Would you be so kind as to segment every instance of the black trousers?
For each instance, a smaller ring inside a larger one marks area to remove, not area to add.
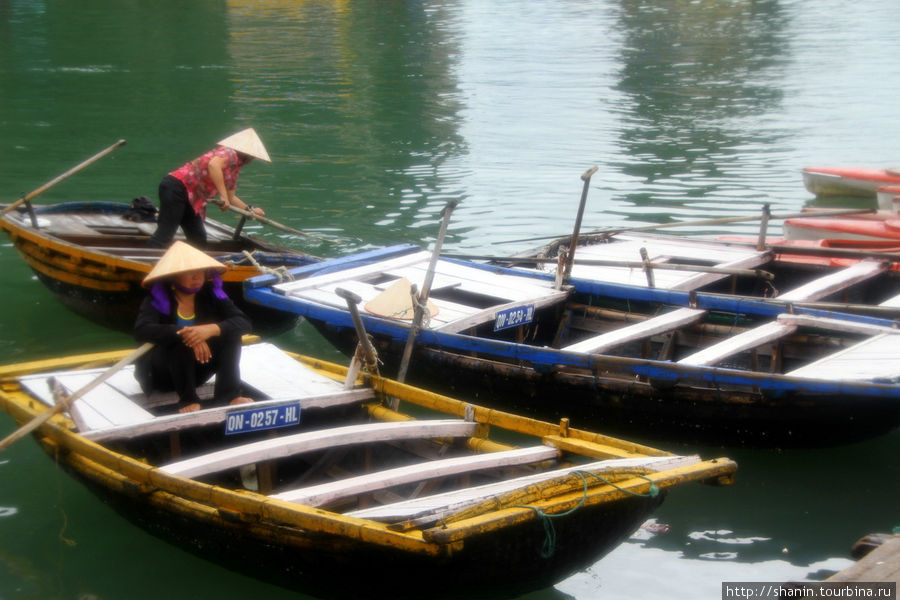
[[[194,246],[201,249],[206,247],[207,237],[203,221],[194,211],[189,202],[187,192],[182,182],[171,175],[165,175],[159,186],[159,212],[157,228],[148,242],[148,247],[161,248],[167,248],[172,242],[180,225],[189,243]]]
[[[242,394],[240,372],[241,335],[212,337],[207,342],[212,352],[212,357],[209,362],[204,364],[197,362],[191,349],[179,341],[172,344],[155,346],[150,352],[140,358],[136,373],[141,374],[139,382],[145,393],[175,391],[178,395],[181,403],[185,405],[200,401],[196,388],[216,374],[213,403],[218,404],[226,404]]]

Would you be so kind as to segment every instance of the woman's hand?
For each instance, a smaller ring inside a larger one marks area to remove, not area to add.
[[[201,364],[205,364],[208,363],[212,356],[211,350],[209,346],[206,342],[201,342],[191,347],[193,351],[196,361]]]
[[[206,345],[206,340],[221,334],[221,328],[216,324],[207,324],[203,325],[196,325],[183,327],[176,332],[182,339],[183,343],[196,351],[196,347],[201,344]]]

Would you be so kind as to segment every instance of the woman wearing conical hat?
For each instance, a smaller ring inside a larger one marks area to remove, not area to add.
[[[223,292],[220,274],[226,270],[224,265],[184,242],[176,241],[143,280],[143,286],[151,290],[141,305],[135,326],[135,337],[140,342],[154,342],[154,348],[137,361],[135,375],[145,393],[175,391],[180,398],[180,412],[190,412],[202,408],[197,389],[215,373],[216,377],[213,402],[217,404],[239,404],[252,401],[242,395],[239,365],[242,335],[250,331],[250,321]]]
[[[216,147],[165,176],[159,186],[159,209],[158,226],[147,245],[151,247],[164,248],[170,245],[180,225],[189,243],[201,248],[206,247],[206,233],[203,221],[206,215],[206,203],[217,194],[224,203],[219,207],[224,211],[230,206],[252,211],[261,216],[265,214],[259,207],[251,207],[235,195],[237,178],[242,167],[256,158],[271,163],[268,153],[253,128],[248,128],[221,140]]]

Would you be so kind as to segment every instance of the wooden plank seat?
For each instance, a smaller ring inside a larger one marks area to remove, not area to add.
[[[900,378],[900,360],[898,360],[898,348],[900,340],[895,334],[885,333],[864,340],[846,349],[839,351],[790,372],[786,375],[836,381],[849,381],[853,380],[895,382]]]
[[[153,419],[154,415],[112,386],[104,383],[76,400],[69,409],[69,413],[80,431],[87,431],[143,423]],[[25,377],[20,379],[21,384],[34,396],[49,406],[54,406],[56,402],[50,388],[50,381],[55,380],[65,394],[69,395],[82,388],[94,380],[103,370],[74,372]]]
[[[474,455],[449,458],[390,469],[319,485],[291,490],[272,495],[273,498],[315,507],[326,505],[342,499],[405,484],[469,473],[482,470],[528,464],[557,459],[560,454],[560,450],[547,446],[536,446]]]
[[[690,355],[678,361],[679,364],[698,366],[710,366],[728,357],[779,339],[793,333],[797,329],[796,325],[774,321],[754,328],[729,338]]]
[[[798,301],[815,301],[873,277],[886,270],[891,264],[887,262],[867,259],[814,280],[778,296],[779,300]]]
[[[474,433],[476,423],[457,419],[389,422],[379,422],[298,433],[293,435],[263,440],[171,463],[159,468],[166,473],[192,478],[258,462],[341,446],[409,439],[423,439],[443,437],[468,437]]]
[[[348,512],[348,516],[391,522],[408,519],[416,519],[418,524],[433,522],[487,500],[521,489],[569,476],[577,472],[593,473],[602,476],[628,471],[643,470],[648,473],[692,465],[700,462],[699,456],[662,456],[609,459],[527,475],[483,485],[425,496]],[[598,480],[587,475],[586,479],[589,485],[600,484]]]
[[[154,416],[150,419],[129,424],[122,424],[84,431],[83,436],[94,441],[109,441],[119,439],[127,439],[147,435],[174,432],[197,427],[224,424],[231,413],[260,408],[271,408],[288,405],[299,405],[301,411],[313,408],[329,408],[366,402],[375,399],[374,391],[368,388],[342,391],[299,398],[264,400],[244,405],[212,407],[193,412],[158,416]]]
[[[892,308],[900,308],[900,295],[896,295],[880,303],[879,306],[887,307]]]
[[[661,315],[588,338],[562,348],[567,351],[590,353],[600,353],[627,342],[643,339],[675,330],[699,321],[706,315],[707,311],[701,309],[681,308]]]
[[[729,338],[677,361],[681,364],[696,366],[709,366],[715,364],[728,357],[790,335],[796,331],[797,323],[783,319],[779,316],[775,321],[762,325]],[[814,301],[846,288],[856,283],[872,277],[885,270],[889,266],[886,262],[865,260],[795,288],[778,297],[783,300],[796,301]]]

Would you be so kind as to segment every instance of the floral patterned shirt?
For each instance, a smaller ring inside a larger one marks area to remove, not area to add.
[[[208,164],[212,158],[219,156],[224,159],[223,172],[225,185],[228,190],[234,190],[242,164],[237,152],[230,148],[220,146],[185,164],[170,174],[180,180],[185,186],[190,204],[196,214],[202,218],[206,217],[206,205],[209,198],[215,196],[218,192],[209,175]]]

